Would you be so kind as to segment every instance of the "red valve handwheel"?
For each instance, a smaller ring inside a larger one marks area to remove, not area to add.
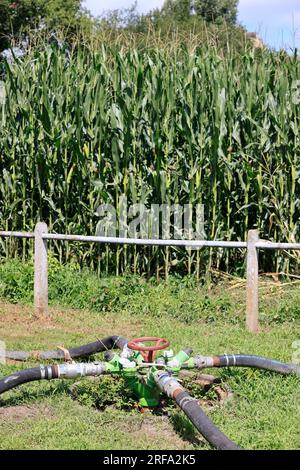
[[[153,362],[155,355],[156,351],[158,351],[167,348],[170,344],[168,340],[164,338],[152,337],[143,337],[137,338],[132,340],[128,342],[128,348],[132,350],[140,351],[143,357],[145,362]],[[155,346],[147,346],[140,344],[146,342],[155,342]]]

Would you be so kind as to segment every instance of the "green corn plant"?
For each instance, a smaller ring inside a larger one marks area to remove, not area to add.
[[[110,47],[107,40],[69,48],[60,48],[38,40],[24,56],[2,64],[6,104],[0,104],[0,228],[7,230],[32,230],[38,220],[46,221],[51,232],[94,235],[98,221],[97,208],[102,204],[114,205],[118,217],[125,197],[128,205],[143,203],[149,208],[153,204],[204,205],[206,234],[209,239],[245,240],[249,228],[258,227],[262,238],[277,241],[299,241],[300,105],[293,97],[300,78],[299,59],[281,52],[245,50],[242,54],[228,49],[226,55],[216,47],[201,47],[194,38],[190,45],[181,44],[180,36],[176,37],[176,47],[163,47],[163,39],[144,39],[143,46],[133,37],[129,40],[122,36],[112,38]],[[100,274],[132,272],[167,278],[171,272],[193,274],[199,279],[213,267],[230,271],[243,267],[244,254],[233,250],[204,250],[198,251],[168,248],[72,244],[53,242],[51,247],[61,262],[74,262],[82,266],[89,266]],[[261,268],[265,270],[289,271],[298,267],[297,256],[286,258],[281,252],[262,255]],[[4,256],[28,256],[33,248],[29,242],[14,242],[1,240],[0,253]]]

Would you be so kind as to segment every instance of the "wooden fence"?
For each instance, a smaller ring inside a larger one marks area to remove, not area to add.
[[[280,250],[300,250],[300,243],[275,243],[264,240],[260,240],[258,230],[249,230],[247,242],[194,240],[175,240],[120,238],[74,235],[52,234],[48,232],[48,228],[45,223],[41,222],[36,225],[34,233],[26,232],[13,232],[0,231],[0,237],[9,238],[15,237],[20,238],[34,239],[34,303],[35,313],[40,316],[48,316],[48,253],[47,244],[48,240],[59,240],[67,242],[80,242],[109,244],[151,246],[174,246],[192,248],[202,248],[206,247],[234,249],[246,249],[247,263],[246,312],[246,326],[249,331],[254,332],[258,331],[259,325],[258,287],[259,279],[259,250],[263,249]]]

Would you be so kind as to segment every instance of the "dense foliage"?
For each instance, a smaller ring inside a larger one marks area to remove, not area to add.
[[[27,32],[31,29],[45,27],[49,28],[53,30],[58,29],[62,29],[69,33],[75,32],[82,22],[84,16],[84,12],[81,8],[81,0],[0,0],[0,51],[10,46],[13,40],[21,35],[24,39]]]
[[[214,49],[198,48],[192,51],[183,47],[172,50],[152,49],[141,51],[133,49],[112,50],[108,47],[74,51],[45,46],[33,49],[24,57],[5,64],[6,102],[1,110],[0,145],[0,226],[5,229],[31,230],[38,219],[46,220],[52,232],[94,234],[98,220],[96,210],[100,203],[109,203],[119,208],[122,197],[126,196],[129,203],[205,204],[206,235],[210,239],[245,240],[248,228],[259,227],[262,237],[283,241],[299,238],[299,120],[300,116],[299,97],[300,71],[298,57],[262,51],[245,52],[243,56],[229,53],[224,57]],[[126,248],[114,250],[103,248],[102,252],[87,246],[63,248],[60,244],[57,248],[62,259],[77,257],[81,263],[91,263],[102,271],[135,269],[149,272],[172,269],[198,273],[211,263],[221,268],[236,269],[238,265],[237,252],[221,251],[208,257],[208,253],[150,249],[138,250]],[[275,266],[266,259],[262,265],[267,269],[286,268],[278,252]]]
[[[231,24],[236,24],[237,18],[238,0],[165,0],[164,4],[161,10],[159,10],[162,16],[174,18],[178,21],[185,21],[200,17],[206,21],[215,23],[225,21]]]
[[[92,17],[91,13],[85,8],[85,2],[81,0],[15,0],[0,0],[0,52],[14,45],[22,40],[26,43],[31,31],[46,30],[54,34],[62,31],[69,44],[77,40],[84,41],[87,35],[100,35],[105,31],[109,31],[111,35],[123,33],[134,33],[138,42],[142,45],[144,40],[138,36],[162,35],[165,41],[170,40],[169,33],[175,30],[186,35],[197,34],[202,43],[210,44],[209,36],[218,37],[218,42],[222,41],[223,45],[229,43],[233,45],[243,41],[241,36],[246,33],[242,27],[236,25],[238,0],[166,0],[161,8],[157,8],[146,14],[139,14],[136,1],[128,8],[104,11],[100,17]]]

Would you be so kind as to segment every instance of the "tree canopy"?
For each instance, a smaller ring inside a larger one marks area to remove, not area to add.
[[[238,0],[194,0],[194,10],[196,15],[203,17],[206,21],[211,22],[225,21],[232,24],[236,24],[237,19],[238,7]]]
[[[80,19],[83,12],[80,0],[0,0],[0,50],[8,46],[12,36],[18,35],[21,31],[43,26],[54,29],[59,28],[64,29],[76,27]]]
[[[170,17],[178,21],[187,21],[196,17],[200,17],[209,22],[216,22],[225,21],[232,24],[235,24],[237,20],[237,16],[238,0],[165,0],[164,4],[161,10],[161,16]]]
[[[166,0],[161,8],[155,9],[145,15],[138,14],[136,1],[130,8],[119,10],[110,11],[100,18],[92,18],[88,11],[83,8],[81,0],[0,0],[0,52],[11,44],[11,38],[20,37],[20,33],[26,34],[28,30],[44,28],[51,31],[62,30],[67,33],[68,38],[75,32],[92,29],[95,31],[105,29],[147,33],[150,24],[152,29],[162,32],[169,32],[174,26],[178,31],[185,32],[192,31],[196,33],[203,32],[207,26],[219,34],[218,24],[224,23],[230,27],[233,33],[238,32],[237,21],[237,14],[238,0]]]

